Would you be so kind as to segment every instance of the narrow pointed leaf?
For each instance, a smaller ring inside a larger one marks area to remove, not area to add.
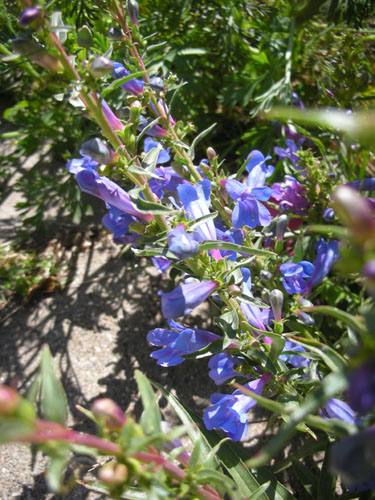
[[[44,419],[59,423],[65,425],[67,418],[67,398],[63,387],[60,381],[57,377],[54,370],[52,358],[49,348],[46,344],[42,351],[42,357],[40,370],[41,376],[41,390],[40,403],[42,415]]]
[[[157,396],[154,391],[151,384],[145,375],[138,370],[136,370],[135,375],[144,410],[140,422],[140,423],[146,434],[161,433],[161,416],[157,401]]]

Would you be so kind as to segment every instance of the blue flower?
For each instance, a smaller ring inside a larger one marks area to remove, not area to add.
[[[157,269],[159,273],[164,273],[170,266],[172,262],[167,258],[163,256],[155,256],[151,258],[154,265]]]
[[[121,85],[122,88],[128,92],[137,95],[142,95],[143,91],[144,84],[142,80],[137,79],[133,79]],[[115,62],[113,64],[113,70],[111,76],[115,79],[119,79],[130,75],[130,74],[121,63]]]
[[[237,390],[231,395],[225,395],[216,393],[211,396],[211,402],[212,406],[206,409],[204,413],[204,422],[208,430],[217,429],[223,430],[228,437],[234,441],[239,441],[245,438],[248,432],[248,428],[247,415],[250,409],[256,405],[256,401],[242,392],[241,390]],[[261,396],[265,385],[271,378],[269,374],[265,374],[260,378],[252,381],[244,385],[244,389],[248,389]]]
[[[290,294],[303,294],[306,290],[306,281],[302,278],[307,278],[311,276],[314,270],[314,265],[307,261],[301,261],[298,263],[293,263],[289,262],[281,265],[280,270],[283,275],[282,283],[286,291]]]
[[[133,222],[139,222],[135,216],[125,213],[117,208],[109,205],[109,212],[103,216],[102,221],[103,225],[110,231],[114,233],[113,237],[113,241],[116,243],[126,244],[133,243],[139,238],[139,235],[135,233],[128,234],[129,232],[129,225]]]
[[[330,398],[325,402],[323,411],[320,411],[321,415],[326,418],[336,418],[345,422],[355,424],[356,421],[353,409],[346,403],[336,398]]]
[[[218,385],[222,384],[228,380],[238,376],[238,373],[233,370],[233,367],[237,365],[240,359],[236,356],[230,356],[226,351],[213,355],[209,361],[208,365],[210,369],[209,373],[209,377]]]
[[[362,191],[371,191],[375,190],[375,177],[371,177],[373,178],[367,178],[359,180],[357,180],[347,183],[346,185],[353,188],[354,189]]]
[[[310,360],[297,354],[282,354],[278,357],[282,360],[290,364],[296,368],[306,367],[310,365]],[[283,351],[290,351],[298,353],[299,352],[306,352],[306,350],[301,346],[287,339],[284,346]]]
[[[146,153],[150,151],[153,147],[154,148],[158,147],[160,143],[156,141],[150,137],[146,137],[144,141],[144,150]],[[162,149],[159,153],[158,155],[157,164],[165,163],[169,161],[170,159],[169,149]]]
[[[357,411],[363,414],[374,411],[375,407],[375,360],[372,356],[371,358],[351,372],[349,376],[349,386],[348,395],[351,406]]]
[[[271,215],[267,208],[260,201],[266,201],[270,198],[272,191],[269,187],[254,187],[252,188],[233,179],[225,179],[220,181],[227,191],[229,195],[236,203],[235,207],[232,214],[232,224],[235,229],[239,229],[245,225],[254,228],[257,226],[267,226],[271,221]]]
[[[185,230],[185,224],[179,224],[168,234],[167,241],[169,250],[181,260],[194,257],[197,253],[199,248],[199,244],[194,239],[192,235],[188,234]]]
[[[177,190],[177,188],[180,184],[187,183],[187,181],[174,171],[172,167],[168,167],[160,166],[155,169],[154,173],[161,179],[151,178],[149,182],[150,187],[155,194],[160,198],[161,198],[168,193],[175,193]]]
[[[180,356],[193,353],[202,349],[220,337],[212,332],[198,329],[186,328],[170,319],[169,325],[173,330],[158,328],[151,330],[147,335],[147,339],[150,344],[156,346],[167,346],[154,352],[150,356],[157,360],[157,364],[167,367],[174,366],[183,362],[185,360]]]
[[[296,145],[294,141],[290,139],[286,139],[286,147],[285,149],[278,147],[274,147],[274,153],[278,155],[280,159],[288,158],[296,169],[297,167],[298,169],[297,164],[300,159],[297,153],[305,139],[303,138],[298,141],[298,145]]]
[[[179,317],[187,314],[209,297],[213,291],[215,291],[220,285],[220,283],[216,281],[207,281],[203,282],[195,281],[180,285],[172,291],[167,293],[159,292],[157,293],[161,295],[162,307],[162,312],[164,317],[170,319]]]
[[[157,124],[155,124],[146,131],[145,133],[150,136],[161,137],[165,137],[168,133],[167,131]],[[137,131],[141,131],[147,127],[147,126],[152,122],[148,120],[142,115],[140,115],[139,120],[137,127]]]
[[[328,243],[321,237],[316,244],[317,256],[313,263],[314,269],[309,278],[307,282],[306,293],[308,294],[311,289],[322,281],[323,279],[328,273],[333,264],[338,260],[339,256],[339,243],[337,240],[333,240]]]
[[[248,173],[248,178],[247,176],[246,183],[247,187],[251,190],[258,187],[263,187],[265,184],[266,178],[270,177],[274,171],[274,167],[271,165],[267,166],[266,161],[272,157],[268,156],[265,158],[261,152],[257,150],[253,150],[247,157],[248,161],[245,167]]]
[[[209,180],[205,179],[194,186],[190,184],[182,184],[177,187],[177,190],[179,198],[184,207],[185,211],[188,216],[189,220],[194,220],[210,213],[209,209],[210,205],[211,184]],[[213,221],[209,220],[198,225],[195,230],[198,236],[198,241],[211,240],[216,240],[216,230]]]
[[[241,302],[240,306],[246,317],[250,325],[262,330],[266,331],[265,322],[267,316],[268,318],[268,309],[266,313],[258,307],[244,302]],[[243,277],[243,288],[244,294],[248,296],[249,298],[253,298],[253,295],[251,291],[251,274],[249,268],[241,268],[241,272]],[[265,340],[267,343],[269,339],[265,338]],[[238,299],[241,301],[241,298]]]

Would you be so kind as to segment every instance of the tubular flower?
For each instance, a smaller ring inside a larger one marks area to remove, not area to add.
[[[349,389],[348,393],[349,401],[354,410],[355,410],[362,414],[374,411],[375,407],[375,359],[372,357],[363,364],[353,370],[349,377]]]
[[[181,260],[194,257],[197,253],[199,248],[199,244],[194,240],[193,236],[185,231],[185,225],[182,223],[176,226],[168,235],[167,240],[169,250]]]
[[[164,317],[170,319],[176,318],[187,314],[209,297],[220,285],[218,281],[208,281],[204,282],[194,281],[196,282],[191,282],[180,285],[172,291],[168,293],[158,292],[161,296],[162,306],[162,312]]]
[[[104,215],[102,219],[102,223],[109,231],[113,232],[113,241],[116,243],[126,244],[133,243],[139,238],[139,235],[135,233],[128,234],[129,232],[129,225],[133,222],[138,222],[138,219],[133,215],[124,212],[115,207],[111,206],[108,213]]]
[[[228,380],[238,376],[238,373],[232,369],[238,364],[239,360],[238,356],[231,356],[226,352],[222,352],[217,354],[216,354],[210,358],[208,365],[210,369],[209,373],[209,377],[214,381],[216,385],[222,384]]]
[[[150,344],[156,346],[166,346],[154,352],[150,356],[157,360],[157,364],[165,367],[174,366],[183,362],[185,360],[180,356],[193,353],[202,349],[220,337],[212,332],[198,329],[186,328],[170,319],[169,325],[173,330],[169,329],[157,328],[150,331],[147,335],[147,339]]]
[[[298,354],[300,352],[306,352],[306,350],[301,346],[287,339],[283,348],[283,352],[287,351],[291,351],[297,354],[282,354],[278,357],[282,360],[290,364],[296,368],[306,367],[310,365],[310,360]]]
[[[307,261],[301,261],[298,263],[293,263],[289,262],[281,265],[280,270],[284,277],[282,279],[282,283],[284,287],[288,294],[301,294],[305,293],[307,284],[303,278],[309,278],[312,274],[314,270],[314,265]]]
[[[142,80],[137,79],[133,79],[128,81],[121,85],[121,89],[122,88],[128,92],[137,95],[142,95],[143,91],[144,84]],[[113,64],[113,70],[111,76],[116,80],[130,75],[130,74],[121,63],[115,62]]]
[[[321,237],[316,244],[317,256],[313,263],[314,268],[312,273],[307,281],[306,288],[307,295],[313,287],[320,283],[330,270],[333,264],[338,260],[339,256],[339,243],[337,240],[333,240],[328,243]]]
[[[210,213],[209,206],[210,208],[210,203],[211,183],[206,179],[194,186],[190,184],[182,184],[177,187],[178,195],[190,220],[194,220]],[[211,220],[201,224],[195,229],[198,237],[198,241],[211,240],[216,240],[216,230],[213,221]]]
[[[288,158],[296,169],[297,167],[298,169],[297,164],[300,159],[297,153],[305,139],[303,138],[298,141],[298,145],[295,144],[294,140],[288,139],[286,141],[286,147],[285,149],[278,147],[274,147],[274,153],[278,155],[280,159]]]
[[[247,415],[250,409],[256,405],[256,401],[242,392],[241,390],[237,390],[231,395],[225,395],[216,393],[211,396],[211,402],[212,406],[206,409],[204,413],[204,422],[208,430],[217,429],[223,430],[228,437],[234,441],[239,441],[247,437],[248,429]],[[270,374],[265,374],[260,378],[252,381],[244,385],[244,389],[248,389],[261,396],[265,385],[271,378]]]
[[[350,406],[346,403],[336,398],[331,398],[325,402],[323,411],[320,410],[321,415],[326,418],[336,418],[345,422],[354,424],[356,421],[355,417],[354,412]]]
[[[80,169],[76,175],[77,181],[81,190],[99,198],[111,205],[117,208],[121,211],[147,221],[151,220],[152,216],[147,214],[140,213],[132,204],[129,195],[119,186],[117,184],[106,177],[100,175],[94,170],[90,168],[83,169]]]
[[[307,201],[304,197],[306,190],[294,177],[286,175],[283,183],[274,183],[272,186],[272,198],[279,202],[280,210],[285,211],[290,210],[297,215],[306,215],[306,210],[309,206]]]

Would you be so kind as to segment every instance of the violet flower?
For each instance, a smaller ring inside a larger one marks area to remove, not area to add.
[[[313,263],[314,268],[312,273],[307,281],[306,291],[307,295],[313,287],[320,283],[330,270],[333,264],[338,260],[339,256],[339,243],[337,240],[333,240],[328,243],[321,237],[316,244],[317,256]]]
[[[153,258],[152,256],[152,261],[158,272],[161,274],[167,271],[167,270],[170,266],[172,263],[169,259],[163,256],[154,256]]]
[[[113,242],[121,244],[128,244],[133,243],[139,239],[139,235],[135,233],[128,234],[129,232],[129,225],[133,222],[139,222],[138,218],[133,215],[124,212],[113,206],[110,206],[108,213],[103,216],[102,221],[103,225],[110,231],[113,233]]]
[[[183,205],[189,220],[194,220],[210,213],[209,209],[210,205],[211,184],[209,180],[205,179],[194,186],[190,184],[181,184],[177,187],[177,191],[179,198]],[[209,220],[198,225],[195,229],[198,241],[211,240],[216,240],[216,231],[215,226],[212,220]]]
[[[375,358],[372,357],[364,363],[353,370],[349,376],[349,386],[348,395],[350,404],[353,408],[355,410],[362,414],[368,413],[374,411],[375,407]]]
[[[210,358],[208,365],[210,369],[209,373],[209,377],[214,381],[216,385],[222,384],[228,380],[238,376],[238,373],[232,369],[239,363],[239,358],[236,356],[232,356],[228,354],[229,353],[225,351],[220,353],[216,354]]]
[[[375,190],[375,177],[371,177],[373,178],[367,178],[350,182],[346,184],[347,186],[351,187],[356,190],[361,191],[371,191]]]
[[[125,127],[123,123],[119,120],[110,107],[104,99],[103,98],[101,102],[102,106],[102,110],[105,117],[111,128],[115,131],[120,130],[118,131],[123,131]]]
[[[296,165],[300,159],[297,153],[301,146],[305,140],[304,137],[298,141],[298,145],[296,145],[294,141],[290,139],[286,139],[286,148],[284,149],[279,147],[275,147],[274,150],[275,154],[277,154],[281,160],[288,158],[296,169],[301,168]]]
[[[145,133],[150,136],[159,137],[165,137],[168,133],[167,131],[157,124],[155,124],[146,131]],[[142,131],[152,122],[148,120],[142,115],[140,115],[139,120],[137,127],[137,130],[141,132]]]
[[[266,332],[265,319],[268,318],[269,310],[263,311],[258,307],[244,302],[241,302],[241,298],[239,296],[240,304],[241,308],[245,315],[250,325]],[[248,296],[249,298],[253,298],[253,295],[251,291],[251,274],[249,268],[241,268],[241,272],[243,277],[243,288],[244,294]],[[265,340],[268,344],[269,338],[265,336]]]
[[[149,184],[152,191],[160,198],[161,198],[168,193],[172,193],[173,194],[177,192],[177,188],[180,184],[189,183],[174,171],[172,167],[168,167],[160,166],[155,169],[154,172],[160,179],[152,178],[150,179]]]
[[[204,421],[205,425],[208,430],[217,429],[221,429],[228,437],[234,441],[240,441],[247,437],[248,427],[247,415],[250,409],[256,405],[256,400],[245,394],[240,390],[235,390],[232,395],[225,395],[216,393],[211,396],[211,402],[212,406],[206,409],[204,413]],[[244,389],[248,389],[261,396],[265,385],[271,378],[271,374],[265,374],[260,378],[252,381],[244,385]]]
[[[288,262],[280,266],[280,271],[283,275],[282,282],[283,285],[288,294],[303,294],[306,290],[307,284],[304,278],[309,278],[312,274],[314,270],[314,265],[307,261],[301,261],[297,263]]]
[[[150,137],[146,137],[144,141],[144,152],[149,152],[152,148],[156,148],[161,144],[157,141],[156,141]],[[160,164],[165,163],[169,161],[170,159],[169,149],[163,149],[159,152],[157,160],[156,164]]]
[[[197,253],[199,248],[198,242],[194,240],[193,236],[185,231],[185,226],[183,223],[179,223],[168,235],[167,240],[169,250],[181,260],[194,257]]]
[[[309,205],[307,201],[304,197],[307,191],[294,177],[286,175],[283,183],[274,183],[272,186],[272,198],[279,202],[280,209],[283,211],[290,210],[297,215],[306,215],[306,210]]]
[[[287,351],[291,351],[297,354],[282,354],[278,357],[282,360],[290,364],[295,368],[308,367],[310,363],[310,359],[303,357],[298,354],[300,352],[306,352],[306,350],[301,346],[287,339],[286,339],[284,347],[283,352]]]
[[[154,352],[149,356],[157,360],[157,364],[165,367],[174,366],[183,362],[185,360],[180,356],[193,353],[202,349],[214,341],[221,337],[209,331],[191,328],[186,328],[174,321],[170,320],[169,325],[172,329],[157,328],[150,331],[147,335],[147,339],[150,344],[154,346],[166,346]]]
[[[114,182],[104,176],[100,176],[96,171],[90,168],[86,168],[77,171],[76,178],[81,190],[99,198],[103,200],[107,203],[117,208],[121,211],[137,217],[148,222],[152,219],[152,215],[140,213],[137,209],[133,207],[132,203],[128,194],[119,186]]]
[[[319,412],[323,418],[336,418],[345,422],[355,424],[356,422],[354,412],[350,406],[346,403],[336,398],[329,398],[325,403],[323,409]]]
[[[133,94],[137,95],[141,95],[143,93],[144,81],[137,79],[133,79],[121,85],[121,88]],[[124,66],[121,63],[115,62],[113,64],[113,70],[111,74],[112,77],[117,80],[130,75],[130,72],[126,70]]]
[[[161,295],[162,307],[162,312],[164,317],[170,319],[176,318],[187,314],[209,297],[221,284],[217,281],[205,281],[203,282],[195,281],[180,285],[170,292],[166,293],[162,292],[157,293]]]

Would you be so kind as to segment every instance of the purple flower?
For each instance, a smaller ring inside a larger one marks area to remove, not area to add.
[[[265,158],[261,152],[257,150],[253,150],[247,157],[248,161],[245,167],[248,173],[248,178],[247,176],[246,183],[247,187],[251,190],[258,187],[263,187],[265,184],[266,178],[270,177],[274,172],[274,168],[272,165],[266,166],[266,161],[272,157],[268,156]]]
[[[138,95],[142,95],[143,91],[144,84],[142,80],[137,79],[133,79],[121,85],[121,88],[133,94]],[[115,62],[113,64],[113,70],[111,74],[112,77],[117,80],[130,75],[130,74],[121,63]]]
[[[301,147],[302,143],[306,140],[303,138],[298,141],[298,145],[296,145],[294,141],[290,139],[286,139],[286,148],[284,149],[279,147],[275,147],[274,150],[275,154],[277,154],[280,158],[281,159],[288,158],[296,169],[297,167],[298,169],[297,164],[300,159],[297,153],[297,152]]]
[[[245,225],[254,228],[258,226],[267,226],[271,221],[271,215],[267,208],[260,201],[267,201],[270,197],[272,192],[269,187],[256,187],[252,188],[233,179],[225,179],[220,181],[227,191],[229,195],[236,203],[235,207],[232,214],[232,224],[235,229],[239,229]]]
[[[102,110],[105,117],[110,126],[114,131],[118,130],[123,131],[125,127],[122,123],[117,117],[104,99],[103,98],[101,102],[102,106]]]
[[[23,12],[20,17],[20,21],[21,26],[26,27],[30,25],[35,21],[40,21],[42,12],[41,11],[38,7],[32,6],[31,7],[27,7]]]
[[[290,364],[296,368],[306,367],[310,365],[310,360],[301,356],[298,354],[282,354],[278,357],[282,360]],[[290,351],[298,353],[299,352],[306,352],[306,350],[301,346],[287,339],[286,339],[283,351]]]
[[[330,222],[334,220],[335,216],[335,214],[334,209],[330,208],[328,208],[324,210],[322,215],[323,219],[327,222]]]
[[[135,233],[128,234],[129,232],[129,224],[133,222],[139,222],[137,218],[134,216],[124,212],[113,206],[110,206],[108,213],[103,216],[102,221],[103,225],[110,231],[114,233],[113,237],[113,241],[116,243],[127,244],[135,242],[139,237],[139,235]]]
[[[187,314],[209,297],[213,291],[215,291],[220,285],[220,283],[216,281],[207,281],[203,282],[195,281],[196,282],[191,282],[180,285],[172,291],[168,293],[158,292],[161,296],[162,306],[162,312],[164,317],[170,319],[179,317]]]
[[[173,330],[158,328],[151,330],[147,335],[147,339],[150,344],[156,346],[166,346],[154,352],[150,356],[157,360],[157,364],[167,367],[174,366],[183,362],[185,360],[180,356],[193,353],[202,349],[220,337],[212,332],[198,329],[186,328],[170,319],[169,325]]]
[[[244,302],[241,302],[241,307],[250,325],[251,325],[261,330],[266,331],[265,321],[268,316],[268,310],[262,310],[258,307]],[[244,294],[248,296],[249,298],[253,298],[253,295],[251,291],[251,274],[249,268],[241,268],[241,272],[243,277],[243,288]],[[264,340],[268,343],[270,339],[267,337],[266,336]],[[240,297],[239,300],[241,301]]]
[[[150,137],[146,137],[144,141],[144,150],[146,153],[150,151],[153,147],[154,148],[158,147],[160,143],[159,142],[154,140]],[[167,163],[170,159],[169,149],[163,149],[159,152],[157,160],[157,164]]]
[[[222,384],[228,380],[238,376],[238,373],[233,370],[233,367],[237,365],[240,359],[236,356],[230,356],[226,351],[213,355],[209,361],[208,365],[210,369],[209,373],[209,377],[218,385]]]
[[[271,197],[278,201],[281,211],[290,210],[297,215],[306,215],[306,210],[308,207],[308,203],[303,196],[306,194],[306,190],[294,177],[286,175],[283,183],[274,183],[272,186],[272,193]]]
[[[352,371],[349,377],[349,386],[348,395],[350,403],[354,410],[355,410],[362,414],[374,411],[375,407],[375,358],[373,357]]]
[[[355,424],[356,420],[354,414],[354,412],[350,406],[346,403],[338,399],[334,398],[331,398],[325,402],[324,407],[324,411],[320,410],[321,415],[325,418],[336,418],[345,422]]]
[[[314,265],[307,261],[301,261],[298,263],[293,263],[289,262],[281,265],[280,270],[283,275],[282,283],[284,287],[288,294],[303,294],[306,290],[306,281],[302,278],[307,278],[311,276],[314,270]]]
[[[148,214],[141,214],[132,204],[129,195],[120,187],[117,184],[106,177],[100,175],[94,170],[90,168],[85,168],[83,169],[78,169],[76,176],[77,181],[81,190],[97,197],[103,200],[109,204],[117,208],[121,211],[147,221],[151,220],[152,216]]]
[[[146,131],[145,133],[150,136],[161,137],[165,137],[168,133],[168,132],[157,124],[155,124]],[[137,130],[140,131],[144,130],[151,122],[148,120],[142,115],[140,115],[139,120],[137,127]]]
[[[347,186],[351,187],[356,190],[363,191],[371,191],[375,190],[375,177],[371,177],[373,178],[367,178],[350,182],[346,184]]]
[[[209,180],[205,179],[194,186],[190,184],[182,184],[177,187],[178,196],[183,205],[189,220],[194,220],[210,213],[209,209],[210,205],[211,184]],[[211,240],[216,240],[216,230],[213,221],[210,220],[201,224],[195,229],[198,241]]]
[[[155,256],[151,258],[154,265],[157,269],[159,273],[164,273],[170,266],[172,262],[167,258],[163,256]]]
[[[168,234],[167,241],[169,250],[181,260],[194,257],[197,253],[199,248],[199,244],[194,239],[192,235],[188,234],[185,230],[185,224],[179,224]]]
[[[156,168],[154,172],[160,179],[151,178],[149,182],[150,187],[155,194],[160,198],[161,198],[169,192],[172,193],[176,193],[178,185],[188,182],[175,172],[172,167],[165,167],[161,166]]]
[[[234,441],[239,441],[243,439],[247,436],[248,430],[247,414],[251,408],[256,405],[256,401],[242,392],[241,390],[237,390],[231,395],[225,395],[216,393],[211,396],[211,402],[212,406],[206,409],[204,413],[204,422],[208,430],[217,429],[223,430],[228,437]],[[270,374],[265,374],[260,378],[252,381],[244,385],[244,389],[248,389],[261,396],[265,385],[271,378]]]
[[[68,171],[72,174],[77,174],[79,171],[87,169],[96,171],[98,164],[99,163],[88,156],[81,153],[83,157],[78,159],[73,159],[67,162],[67,167]]]
[[[333,264],[338,260],[339,256],[339,243],[337,240],[333,240],[328,243],[321,237],[316,244],[317,256],[313,263],[314,268],[307,282],[306,289],[307,295],[313,287],[320,283],[323,279],[328,273]]]

